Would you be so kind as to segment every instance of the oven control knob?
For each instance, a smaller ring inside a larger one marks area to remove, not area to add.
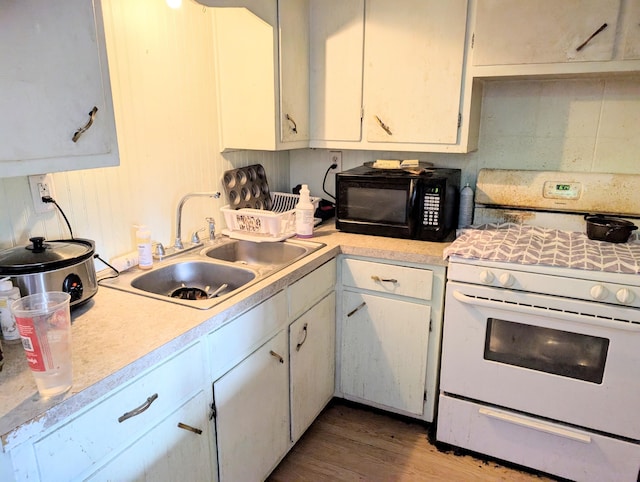
[[[608,293],[608,291],[606,287],[602,285],[598,284],[591,287],[590,291],[591,297],[596,300],[603,300],[607,297]]]
[[[494,276],[492,272],[487,270],[484,270],[480,272],[480,281],[484,284],[490,284],[494,280]]]
[[[515,278],[509,273],[504,273],[499,276],[499,282],[502,286],[507,288],[512,286],[515,282]]]
[[[626,288],[622,288],[616,292],[616,298],[620,303],[625,304],[630,304],[634,301],[635,297],[634,293],[630,290]]]

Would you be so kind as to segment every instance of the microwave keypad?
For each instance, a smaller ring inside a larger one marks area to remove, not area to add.
[[[423,200],[423,225],[430,226],[437,226],[439,223],[439,218],[440,198],[439,194],[425,193]]]

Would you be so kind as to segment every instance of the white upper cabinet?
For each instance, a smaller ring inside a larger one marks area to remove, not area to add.
[[[364,70],[364,124],[367,142],[384,143],[453,144],[457,142],[465,40],[467,0],[456,0],[444,2],[440,0],[404,0],[391,2],[387,0],[366,0]]]
[[[624,29],[624,43],[623,58],[630,60],[640,60],[640,0],[630,0],[625,18]]]
[[[0,9],[0,57],[3,61],[0,82],[0,178],[40,173],[119,165],[119,158],[100,0],[67,0],[63,2],[52,2],[40,0],[4,0]]]
[[[634,61],[640,59],[640,0],[536,0],[475,0],[473,13],[472,74],[477,77],[532,75],[580,74],[627,72],[640,71],[640,62]]]
[[[311,104],[312,128],[310,147],[435,152],[467,152],[476,148],[479,103],[472,100],[472,84],[465,79],[465,53],[467,0],[440,1],[436,0],[357,0],[341,1],[311,0]]]
[[[486,65],[546,63],[580,61],[604,61],[612,59],[620,0],[538,0],[533,2],[526,0],[484,0],[477,3],[478,8],[474,33],[473,65]]]
[[[364,48],[364,0],[311,0],[310,45],[310,82],[311,122],[312,140],[359,142],[361,138],[363,56]]]
[[[221,150],[234,149],[275,150],[307,147],[309,136],[309,39],[308,35],[309,19],[309,0],[198,0],[202,4],[213,7],[226,7],[213,9],[216,62],[217,92],[220,123]]]

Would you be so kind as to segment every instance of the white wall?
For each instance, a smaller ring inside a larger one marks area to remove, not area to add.
[[[133,223],[149,224],[154,239],[169,244],[174,237],[176,207],[180,198],[188,192],[222,190],[220,180],[225,170],[256,163],[264,164],[272,190],[290,190],[288,153],[244,152],[219,154],[210,12],[194,2],[186,0],[179,10],[168,9],[164,0],[103,0],[103,6],[121,162],[119,167],[54,174],[55,198],[69,218],[76,236],[96,240],[96,252],[106,259],[134,250]],[[34,214],[27,177],[0,179],[0,248],[28,244],[28,237],[39,235],[52,239],[69,238],[63,218],[57,212]],[[226,201],[195,197],[185,204],[182,227],[184,239],[194,229],[206,226],[205,217],[214,216],[220,226],[224,225],[219,209]]]
[[[487,167],[519,169],[629,173],[640,174],[640,78],[556,80],[513,80],[485,82],[478,150],[468,155],[362,151],[343,151],[343,169],[347,169],[375,159],[417,159],[433,162],[436,166],[462,169],[462,181],[474,185],[479,169]],[[312,194],[329,198],[322,191],[322,181],[328,162],[328,150],[291,151],[291,184],[308,183]],[[330,175],[327,190],[334,194],[333,179]]]

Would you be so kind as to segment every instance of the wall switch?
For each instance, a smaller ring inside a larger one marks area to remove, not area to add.
[[[34,175],[28,176],[29,183],[35,212],[41,214],[55,209],[54,203],[46,203],[42,201],[42,196],[49,196],[55,200],[53,178],[51,174],[41,174],[39,175]]]
[[[342,151],[329,151],[329,166],[334,165],[332,164],[337,164],[336,168],[330,170],[330,172],[336,173],[337,172],[341,172],[342,170]]]

